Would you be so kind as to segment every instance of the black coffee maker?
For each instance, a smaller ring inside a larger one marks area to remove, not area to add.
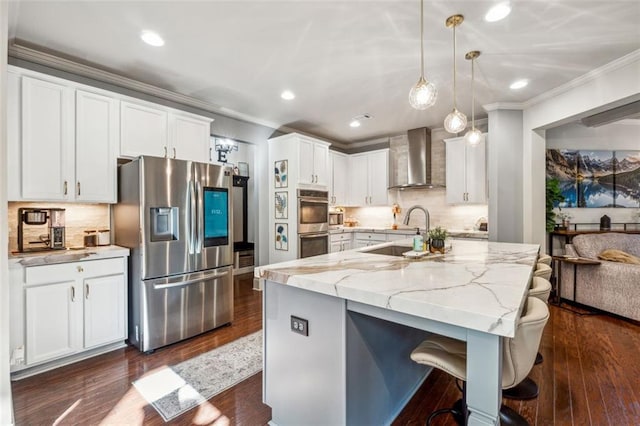
[[[18,252],[37,251],[55,249],[65,249],[65,209],[59,208],[18,208]],[[48,225],[46,229],[46,233],[42,233],[45,230],[44,225]],[[32,241],[25,241],[25,237]]]

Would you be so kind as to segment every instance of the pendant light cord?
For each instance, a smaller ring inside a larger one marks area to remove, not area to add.
[[[472,130],[475,130],[475,86],[474,71],[474,67],[475,59],[474,57],[471,61],[472,65]]]
[[[453,96],[454,110],[457,109],[456,106],[456,28],[457,24],[455,22],[453,25]]]
[[[421,15],[420,20],[420,33],[421,55],[421,77],[424,78],[424,55],[423,40],[424,26],[423,19],[424,15],[423,10],[423,6],[424,0],[421,0],[420,4],[421,6],[420,10]]]

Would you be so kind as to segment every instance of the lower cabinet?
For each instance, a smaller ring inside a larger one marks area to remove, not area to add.
[[[340,233],[338,234],[330,234],[330,245],[329,252],[331,253],[345,251],[352,249],[352,233]]]
[[[87,261],[29,267],[25,268],[24,298],[25,305],[24,320],[25,366],[27,367],[120,341],[124,341],[126,337],[126,258],[113,258]]]
[[[387,241],[387,237],[385,233],[356,232],[354,235],[354,248],[360,248],[379,244]]]

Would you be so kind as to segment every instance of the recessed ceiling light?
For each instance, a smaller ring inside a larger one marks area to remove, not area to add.
[[[495,5],[489,9],[485,16],[485,20],[488,22],[495,22],[503,19],[509,15],[511,11],[511,6],[509,2],[503,2]]]
[[[292,92],[288,90],[284,90],[280,95],[282,99],[288,100],[292,100],[295,98],[295,94]]]
[[[153,31],[148,31],[146,30],[141,33],[141,39],[146,43],[152,46],[157,47],[163,46],[165,43],[161,36]]]
[[[528,85],[529,81],[525,79],[521,79],[514,82],[508,87],[513,90],[517,90],[525,87]]]
[[[350,127],[355,128],[360,127],[361,125],[360,121],[356,119],[354,119],[349,123]]]

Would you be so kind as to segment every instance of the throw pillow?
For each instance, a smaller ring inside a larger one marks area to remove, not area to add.
[[[599,259],[616,262],[627,263],[632,264],[636,264],[640,265],[640,258],[632,255],[623,251],[615,249],[608,249],[601,252],[598,256]]]

